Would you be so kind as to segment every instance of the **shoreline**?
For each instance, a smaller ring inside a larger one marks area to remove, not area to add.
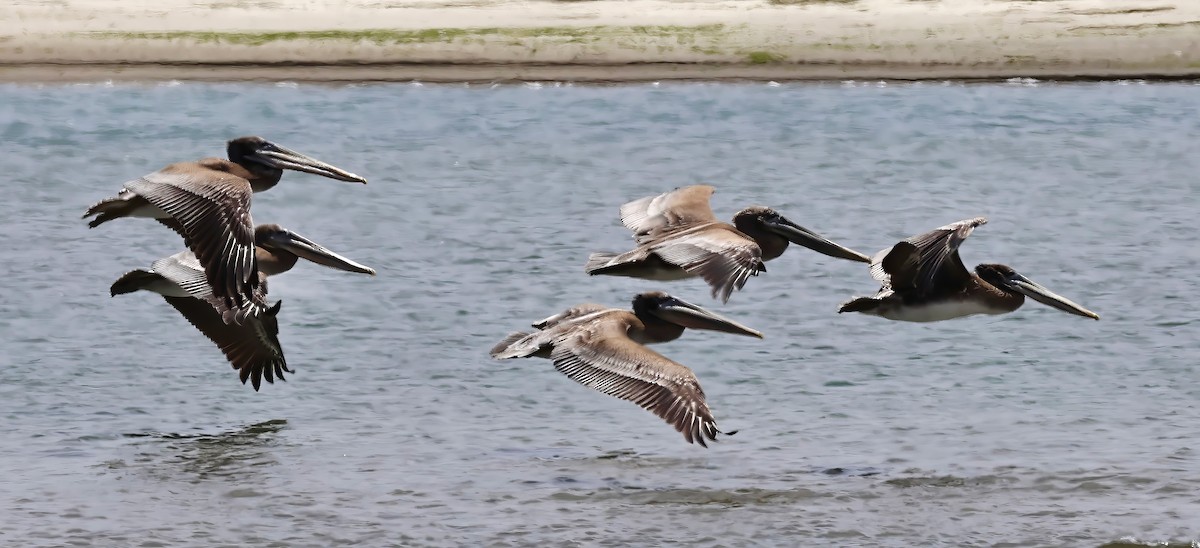
[[[0,66],[0,84],[66,84],[110,81],[116,83],[149,83],[175,81],[214,83],[273,83],[362,84],[381,83],[486,84],[561,82],[588,85],[600,85],[669,82],[866,82],[920,82],[997,83],[1020,79],[1031,79],[1041,83],[1137,81],[1154,82],[1200,82],[1200,71],[1156,72],[1145,73],[1123,70],[1101,71],[1066,71],[1052,68],[1005,72],[974,69],[889,66],[885,67],[763,67],[732,65],[690,65],[661,63],[636,65],[470,65],[452,64],[350,65],[240,64],[236,65],[86,64]],[[321,74],[313,74],[312,69],[321,69]]]
[[[16,0],[0,12],[0,82],[160,81],[455,82],[564,81],[595,83],[686,80],[836,81],[841,80],[997,80],[1028,77],[1047,80],[1200,79],[1200,2],[1177,0],[1133,1],[1081,0],[1031,1],[995,0],[597,0],[590,1],[396,0],[386,5],[362,0],[308,0],[299,8],[287,2],[159,0],[156,11],[134,10],[99,0],[64,0],[50,8],[42,0]]]

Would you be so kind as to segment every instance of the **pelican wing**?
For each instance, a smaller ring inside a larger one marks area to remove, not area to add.
[[[204,272],[203,267],[193,253],[189,249],[157,260],[151,264],[151,270],[166,279],[174,283],[197,299],[206,300],[213,296],[212,291]]]
[[[499,359],[508,359],[535,356],[548,358],[551,347],[558,341],[577,329],[609,316],[627,313],[628,311],[587,303],[532,324],[538,330],[531,333],[519,332],[511,333],[489,351],[492,358]]]
[[[278,337],[278,323],[276,317],[281,305],[281,301],[261,315],[252,318],[240,325],[227,325],[211,305],[201,300],[188,297],[163,297],[197,329],[219,347],[234,369],[239,370],[239,376],[243,384],[249,379],[255,391],[259,390],[263,377],[272,384],[275,377],[284,382],[284,372],[290,373]]]
[[[561,313],[549,317],[532,324],[532,327],[541,330],[547,329],[594,313],[610,309],[611,307],[599,304],[591,303],[585,303],[580,305],[573,307]]]
[[[950,224],[926,233],[914,236],[876,254],[871,261],[871,275],[883,284],[883,290],[914,291],[922,294],[934,291],[965,287],[971,277],[971,273],[962,262],[958,252],[959,247],[977,226],[986,225],[986,218],[980,217]]]
[[[920,254],[916,246],[906,241],[901,241],[891,247],[881,251],[872,258],[870,270],[872,277],[882,284],[881,291],[897,289],[915,289],[916,281],[920,272]]]
[[[572,330],[555,343],[551,355],[555,368],[580,384],[609,395],[632,402],[654,413],[681,432],[687,441],[707,447],[706,439],[715,441],[718,430],[698,380],[690,369],[630,339],[627,332],[632,322],[640,322],[632,313],[623,310],[621,314],[610,314]]]
[[[185,246],[190,247],[191,244],[187,234],[186,228],[179,221],[174,218],[163,218],[161,219],[155,219],[160,223],[169,228],[175,232],[184,239]]]
[[[640,238],[653,232],[659,232],[716,220],[709,203],[714,187],[706,185],[694,185],[679,188],[660,195],[647,197],[624,204],[620,209],[621,222],[635,233],[635,237]]]
[[[195,298],[206,302],[216,310],[226,323],[242,323],[246,317],[259,315],[269,307],[267,303],[267,285],[265,279],[261,279],[259,284],[254,288],[251,301],[242,308],[231,308],[226,304],[226,300],[215,296],[202,265],[191,250],[187,250],[155,261],[151,267],[153,272],[174,283]]]
[[[538,347],[529,352],[522,353],[519,348],[515,348],[512,346],[530,338],[532,334],[524,332],[512,332],[490,349],[488,354],[495,359],[509,359],[519,357],[527,357],[537,351]]]
[[[237,176],[193,163],[171,164],[161,170],[125,184],[125,188],[143,197],[172,216],[182,228],[185,242],[202,264],[215,296],[227,300],[227,306],[241,308],[251,299],[254,288],[259,283],[254,247],[254,225],[250,214],[251,190],[249,182]],[[178,231],[174,225],[165,223]]]
[[[708,225],[669,234],[645,242],[644,246],[662,259],[704,279],[711,287],[713,296],[727,302],[733,290],[742,288],[749,277],[765,271],[761,250],[757,243],[727,224],[714,222]]]

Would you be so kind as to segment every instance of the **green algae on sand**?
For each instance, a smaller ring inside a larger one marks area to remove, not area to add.
[[[408,30],[398,29],[326,30],[300,31],[248,32],[169,31],[165,32],[86,32],[79,35],[93,38],[166,41],[185,40],[197,42],[255,46],[284,41],[318,41],[369,42],[380,45],[469,42],[490,39],[549,39],[580,43],[595,40],[618,38],[672,38],[681,43],[692,43],[698,38],[721,39],[726,33],[726,27],[721,24],[694,26],[599,26],[585,27],[443,28]]]

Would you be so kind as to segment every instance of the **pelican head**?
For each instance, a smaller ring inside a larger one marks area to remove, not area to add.
[[[982,279],[993,286],[1006,290],[1017,292],[1041,303],[1068,313],[1098,320],[1099,315],[1057,294],[1025,277],[1006,265],[996,264],[982,264],[975,267],[976,274]]]
[[[277,224],[260,224],[255,229],[255,246],[269,252],[285,271],[291,267],[299,257],[318,264],[345,271],[375,275],[375,270],[339,255],[308,239]],[[279,268],[270,268],[260,257],[260,270],[279,270]]]
[[[759,233],[763,230],[781,237],[788,241],[832,257],[869,263],[870,258],[860,253],[842,246],[814,232],[794,223],[771,208],[760,206],[752,206],[741,210],[734,216],[734,224],[739,230],[748,234]]]
[[[741,335],[762,338],[762,334],[757,331],[663,292],[654,291],[638,294],[633,300],[632,307],[636,316],[643,317],[649,315],[667,322],[686,328],[712,330]]]
[[[248,136],[230,140],[227,145],[227,153],[230,160],[258,173],[273,175],[277,178],[284,169],[300,171],[338,180],[350,182],[366,183],[366,179],[357,175],[291,150],[256,136]]]

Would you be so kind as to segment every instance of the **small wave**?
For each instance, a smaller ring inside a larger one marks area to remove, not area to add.
[[[108,80],[96,82],[79,82],[70,84],[70,86],[75,87],[100,87],[111,88],[115,85],[112,79],[108,79]]]
[[[642,505],[708,505],[737,506],[771,504],[786,504],[832,496],[802,488],[786,490],[750,488],[740,489],[714,489],[678,488],[649,490],[635,487],[623,487],[588,491],[562,491],[550,495],[551,500],[566,501],[595,501],[618,500],[626,503]]]
[[[1010,79],[1005,80],[1005,83],[1012,85],[1017,85],[1030,87],[1034,87],[1038,86],[1041,82],[1037,78],[1021,77],[1008,78]]]
[[[1173,548],[1200,548],[1200,540],[1196,539],[1185,541],[1146,541],[1131,537],[1124,537],[1120,539],[1100,545],[1098,548],[1141,548],[1150,547]]]
[[[854,468],[832,467],[813,471],[829,476],[862,477],[869,477],[881,474],[881,470],[869,467],[865,468]]]

